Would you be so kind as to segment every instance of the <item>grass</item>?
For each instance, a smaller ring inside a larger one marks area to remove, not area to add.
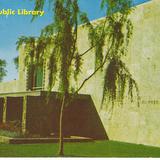
[[[132,144],[119,142],[111,141],[95,141],[97,142],[79,143],[66,143],[65,146],[65,156],[68,157],[160,157],[160,148],[148,146]],[[58,144],[25,144],[21,145],[9,144],[0,144],[0,157],[55,157],[58,149]]]

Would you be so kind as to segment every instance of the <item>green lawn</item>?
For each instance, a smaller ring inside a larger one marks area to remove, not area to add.
[[[81,157],[160,157],[160,148],[153,147],[141,145],[132,144],[119,142],[111,141],[96,141],[98,142],[80,143],[66,143],[65,146],[65,155],[68,157],[76,157],[74,156]],[[27,144],[23,145],[7,144],[0,144],[0,157],[51,157],[56,156],[58,145],[59,144]]]

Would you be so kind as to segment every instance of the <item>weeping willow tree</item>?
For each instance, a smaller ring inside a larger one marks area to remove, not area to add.
[[[117,1],[109,0],[102,0],[101,6],[102,10],[106,8],[106,16],[104,20],[99,23],[96,27],[90,25],[90,23],[88,27],[90,28],[89,32],[90,42],[91,46],[94,46],[95,54],[95,72],[91,76],[101,69],[105,69],[103,91],[102,106],[107,101],[112,102],[112,107],[114,106],[114,102],[118,101],[122,103],[124,99],[124,95],[128,84],[128,92],[130,100],[133,101],[134,90],[135,88],[138,105],[139,105],[139,98],[140,100],[139,92],[137,84],[126,65],[122,60],[127,55],[128,51],[127,51],[130,39],[132,35],[133,27],[132,23],[129,17],[130,13],[135,9],[130,7],[133,5],[132,0],[115,0]],[[107,67],[104,65],[107,64]]]
[[[0,83],[6,75],[6,71],[7,72],[5,68],[6,66],[6,61],[1,59],[0,60]]]
[[[86,14],[80,11],[79,7],[78,0],[52,0],[49,1],[53,11],[53,23],[50,24],[43,29],[39,37],[20,37],[17,43],[17,48],[24,44],[25,45],[26,59],[25,61],[26,65],[31,67],[42,64],[42,62],[48,60],[49,78],[49,87],[48,92],[51,92],[54,86],[56,81],[58,81],[61,98],[61,106],[59,126],[59,155],[63,156],[63,118],[64,108],[68,107],[71,100],[74,99],[76,94],[82,89],[86,82],[92,78],[97,72],[105,70],[104,79],[103,95],[102,104],[106,103],[107,99],[112,102],[113,107],[116,100],[123,102],[125,93],[127,88],[132,101],[133,99],[133,91],[135,88],[138,99],[139,97],[138,86],[122,59],[127,55],[127,49],[132,33],[133,27],[129,16],[133,9],[131,8],[132,0],[102,0],[101,5],[102,9],[106,10],[106,17],[102,20],[95,24],[90,23]],[[83,64],[83,56],[91,51],[93,51],[95,58],[95,69],[93,73],[82,82],[78,89],[72,89],[72,83],[71,78],[73,81],[72,75],[76,81],[78,81],[80,71]],[[87,29],[88,31],[89,48],[83,53],[79,53],[77,45],[78,29],[78,24],[83,23],[83,27]],[[44,6],[45,0],[35,0],[35,10],[42,10]]]

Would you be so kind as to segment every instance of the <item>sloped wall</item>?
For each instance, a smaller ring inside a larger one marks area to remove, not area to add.
[[[77,97],[66,109],[65,107],[64,113],[63,132],[66,137],[71,136],[89,137],[95,139],[108,139],[107,135],[102,123],[96,110],[93,102],[91,98],[92,97],[85,95],[87,96],[83,96]],[[58,136],[59,132],[59,119],[61,100],[54,95],[50,99],[48,103],[46,103],[45,97],[41,96],[34,97],[32,96],[28,96],[27,98],[26,125],[26,129],[28,133],[37,134],[43,136],[47,136],[51,134],[52,132],[56,136]]]

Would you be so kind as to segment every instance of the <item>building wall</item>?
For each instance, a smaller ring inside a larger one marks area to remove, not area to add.
[[[125,58],[125,62],[126,62],[134,78],[137,82],[139,87],[140,93],[141,98],[140,107],[138,107],[136,102],[131,103],[126,99],[123,106],[116,104],[114,110],[107,109],[108,105],[104,106],[101,110],[101,101],[103,89],[103,73],[99,72],[90,80],[86,83],[80,93],[87,94],[91,95],[106,131],[109,139],[114,140],[121,141],[144,144],[156,146],[160,146],[160,102],[160,84],[159,86],[160,78],[160,65],[159,61],[160,57],[160,49],[159,45],[160,39],[160,28],[159,30],[160,22],[160,5],[159,0],[152,0],[152,1],[145,3],[141,5],[137,6],[134,12],[131,16],[132,21],[134,26],[133,36],[129,48],[129,56]],[[19,81],[14,82],[11,88],[8,87],[8,91],[22,91],[26,89],[25,71],[24,62],[24,55],[21,49],[21,54],[19,77]],[[89,51],[91,52],[84,56],[84,64],[81,75],[80,74],[78,85],[80,85],[85,78],[91,74],[94,70],[94,58],[93,51]],[[78,44],[79,52],[82,53],[88,49],[88,44],[87,31],[83,27],[79,27]],[[45,85],[44,85],[47,90],[47,71],[46,69]],[[0,84],[0,91],[5,90],[5,86],[3,89],[3,84]],[[54,89],[55,90],[59,89],[56,86]]]
[[[160,92],[160,84],[159,86],[160,78],[160,62],[159,64],[160,56],[160,44],[159,46],[160,38],[160,31],[159,27],[160,23],[160,5],[159,0],[153,0],[144,4],[137,6],[134,12],[131,16],[132,21],[134,26],[133,36],[129,48],[129,56],[125,58],[125,62],[126,62],[134,78],[137,82],[139,87],[141,99],[140,106],[139,108],[136,102],[131,103],[126,99],[123,106],[116,104],[113,110],[105,109],[110,106],[103,106],[103,109],[100,109],[101,103],[102,92],[103,84],[103,74],[99,73],[91,80],[87,82],[83,89],[80,91],[83,93],[91,94],[92,97],[108,135],[110,139],[114,140],[121,141],[158,146],[160,146],[160,126],[159,128],[160,120]],[[93,72],[93,62],[92,52],[84,57],[86,60],[84,69],[85,71],[81,77],[85,78],[86,76]],[[82,52],[86,50],[88,46],[88,41],[86,36],[87,32],[82,29],[82,30],[78,37],[79,41],[79,50]]]
[[[8,82],[4,82],[0,83],[0,93],[3,93],[14,92],[18,91],[18,82],[20,81],[16,80],[15,80]]]
[[[10,82],[4,82],[0,83],[0,94],[3,93],[21,92],[27,91],[26,90],[26,76],[25,61],[24,63],[25,59],[24,50],[24,46],[22,46],[19,51],[20,52],[19,57],[19,65],[18,76],[18,80],[8,81]]]
[[[160,16],[159,18],[160,10],[160,5],[159,0],[154,0],[138,7],[135,12],[132,16],[132,20],[134,25],[133,38],[131,42],[129,50],[130,52],[130,56],[128,59],[128,63],[131,71],[139,86],[140,93],[141,97],[141,104],[139,108],[137,108],[136,104],[132,104],[126,103],[125,108],[119,108],[114,110],[113,118],[110,121],[108,128],[109,134],[112,139],[116,140],[120,140],[130,142],[146,144],[160,146],[160,129],[159,125],[160,121],[159,117],[160,115],[160,88],[159,84],[160,80],[160,62],[159,64],[160,57],[159,52],[160,54],[160,48],[159,44],[160,36],[160,31],[159,27],[160,23]]]

